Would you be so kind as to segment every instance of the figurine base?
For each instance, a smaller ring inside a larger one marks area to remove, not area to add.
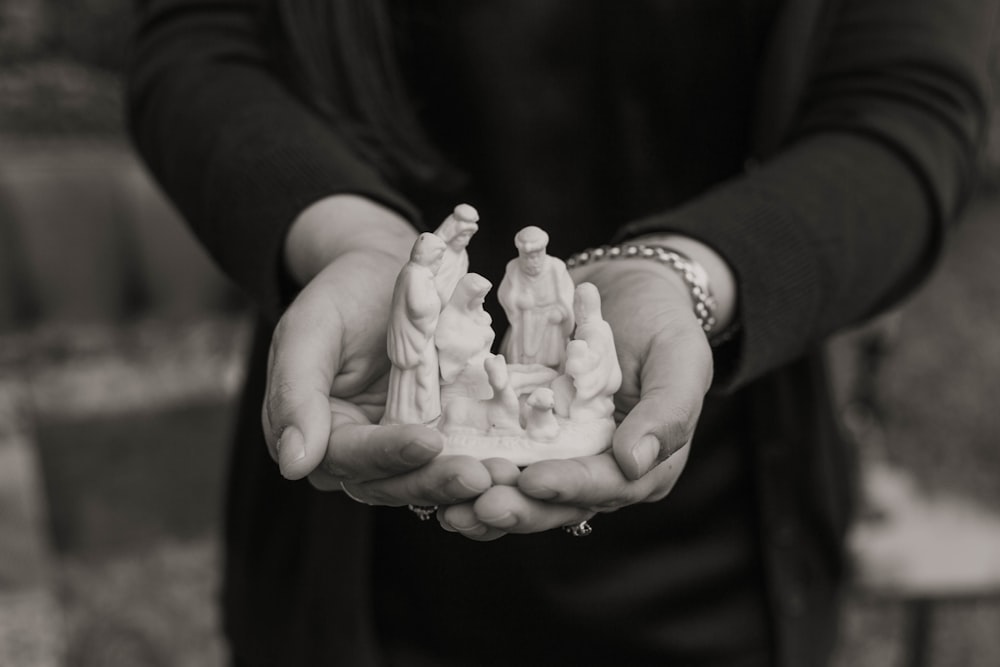
[[[599,454],[610,446],[615,427],[613,419],[607,419],[583,422],[575,422],[556,417],[560,427],[558,435],[552,441],[536,441],[524,435],[493,435],[473,433],[454,433],[447,435],[443,455],[468,455],[479,459],[498,458],[508,459],[520,468],[542,460],[574,458]]]

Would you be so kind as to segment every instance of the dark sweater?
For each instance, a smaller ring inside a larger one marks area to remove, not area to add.
[[[726,257],[738,275],[742,336],[718,355],[715,395],[708,403],[687,470],[667,501],[610,514],[585,542],[554,533],[475,545],[415,522],[403,510],[375,511],[279,478],[258,434],[265,332],[255,352],[235,454],[227,542],[227,627],[237,652],[266,664],[372,664],[389,654],[437,665],[440,660],[564,664],[742,664],[774,657],[787,666],[815,664],[830,646],[843,531],[847,520],[847,453],[836,437],[820,363],[806,356],[826,335],[895,301],[927,273],[942,233],[968,191],[984,121],[985,51],[995,3],[982,0],[848,0],[788,3],[773,22],[768,1],[611,4],[547,0],[464,2],[424,2],[428,16],[402,41],[409,80],[429,133],[470,179],[465,196],[480,208],[485,224],[471,247],[473,267],[496,277],[513,229],[535,223],[551,232],[555,254],[647,231],[674,230],[706,241]],[[288,223],[308,204],[334,192],[362,193],[418,219],[436,222],[443,210],[418,210],[419,193],[406,192],[351,153],[343,137],[308,111],[274,76],[253,2],[161,0],[146,3],[130,87],[133,127],[139,149],[211,252],[272,318],[281,308],[279,252]]]

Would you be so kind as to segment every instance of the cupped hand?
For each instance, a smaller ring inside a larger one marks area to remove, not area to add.
[[[268,449],[287,479],[307,478],[319,489],[344,489],[363,502],[392,505],[427,504],[473,498],[489,486],[490,476],[483,464],[467,457],[438,457],[444,443],[441,434],[421,425],[377,426],[384,408],[389,366],[385,345],[392,291],[396,276],[406,261],[416,233],[406,222],[388,210],[356,197],[333,197],[309,208],[291,228],[286,256],[291,274],[304,285],[275,328],[270,349],[262,422]]]
[[[518,474],[515,485],[495,485],[473,502],[447,508],[440,513],[441,524],[473,539],[494,539],[508,533],[532,533],[572,524],[633,504],[660,500],[670,492],[683,470],[705,395],[712,380],[713,362],[707,339],[694,315],[688,289],[671,269],[646,260],[621,260],[584,266],[574,271],[575,282],[593,282],[601,292],[603,317],[611,326],[623,375],[623,385],[615,397],[617,427],[610,450],[600,455],[563,460],[546,460],[529,466]]]

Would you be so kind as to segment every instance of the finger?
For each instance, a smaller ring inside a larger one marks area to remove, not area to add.
[[[388,477],[419,468],[435,458],[442,450],[445,438],[440,432],[423,425],[373,425],[359,408],[339,399],[330,398],[328,402],[331,419],[331,428],[328,448],[317,472],[327,475],[338,481],[366,481]]]
[[[318,465],[326,452],[331,423],[328,397],[339,349],[339,329],[321,316],[305,317],[290,309],[275,329],[269,354],[271,362],[262,414],[266,438],[273,443],[282,476],[291,479],[298,479],[306,476]]]
[[[594,511],[568,505],[550,503],[531,498],[522,493],[518,488],[509,486],[494,486],[478,498],[473,505],[477,519],[488,526],[510,533],[524,534],[541,532],[566,525],[575,524],[588,519],[594,515]]]
[[[522,473],[518,481],[518,488],[528,497],[553,503],[605,509],[619,507],[640,502],[650,493],[653,480],[632,481],[626,478],[612,455],[604,454],[598,456],[542,461],[527,467]]]
[[[689,447],[684,447],[637,481],[626,478],[614,458],[609,454],[572,459],[543,461],[530,466],[523,471],[518,481],[518,488],[529,497],[558,504],[564,504],[604,511],[610,511],[641,502],[649,502],[661,499],[670,492],[684,468]]]
[[[628,479],[637,480],[690,441],[699,417],[705,394],[710,386],[712,375],[712,360],[707,341],[699,329],[680,336],[656,336],[652,341],[640,375],[640,397],[638,402],[621,423],[613,437],[613,454]]]
[[[470,539],[478,541],[491,541],[504,536],[506,532],[483,523],[477,518],[472,503],[460,503],[439,510],[438,515],[439,522],[444,529],[450,532],[456,532]]]
[[[478,459],[467,456],[441,456],[416,470],[391,477],[364,482],[345,483],[344,487],[350,494],[368,504],[389,506],[418,505],[450,505],[477,497],[490,487],[492,482],[489,472]]]
[[[494,485],[505,485],[512,486],[516,485],[521,470],[513,463],[507,459],[496,457],[494,458],[484,459],[482,462],[490,473]]]

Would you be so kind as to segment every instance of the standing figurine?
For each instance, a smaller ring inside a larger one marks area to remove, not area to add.
[[[483,399],[491,397],[491,391],[483,364],[496,335],[491,326],[492,319],[483,306],[485,297],[492,285],[489,280],[476,273],[466,273],[459,281],[448,303],[442,311],[435,336],[435,344],[438,351],[441,380],[444,393]]]
[[[576,419],[612,417],[614,412],[613,397],[622,384],[622,374],[610,325],[602,318],[600,294],[596,286],[591,283],[583,283],[576,287],[574,298],[574,311],[576,323],[574,339],[586,342],[589,350],[598,360],[588,379],[592,389],[583,395],[578,391],[570,408],[570,417]]]
[[[514,238],[519,256],[508,263],[505,274],[498,291],[498,298],[510,322],[510,331],[504,342],[502,352],[513,364],[539,364],[561,370],[565,361],[566,346],[574,325],[573,309],[574,285],[562,260],[547,255],[548,234],[534,225],[522,229]]]
[[[431,422],[440,415],[439,366],[434,336],[441,310],[441,301],[435,286],[434,278],[441,265],[446,246],[443,240],[431,233],[422,233],[415,242],[408,262],[399,273],[394,287],[387,341],[387,350],[391,365],[385,415],[382,424],[423,424]]]
[[[479,214],[475,208],[467,204],[459,204],[433,233],[447,243],[442,265],[436,276],[435,281],[442,304],[447,304],[459,281],[468,271],[469,263],[467,248],[472,236],[478,231]]]

